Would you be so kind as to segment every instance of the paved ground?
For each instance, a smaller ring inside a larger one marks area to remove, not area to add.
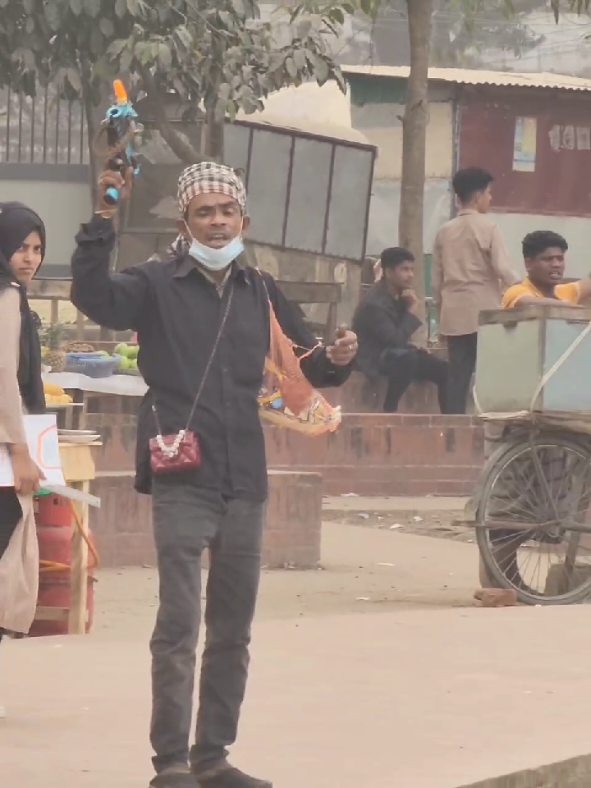
[[[466,498],[429,496],[421,498],[411,497],[365,497],[352,495],[325,497],[323,501],[323,515],[325,520],[346,524],[360,525],[383,530],[399,530],[406,534],[415,534],[466,542],[474,542],[474,530],[465,524],[465,512]]]
[[[242,766],[273,777],[278,788],[360,788],[456,788],[485,778],[578,755],[589,750],[589,708],[591,704],[591,675],[587,666],[591,642],[587,608],[469,609],[394,612],[381,615],[351,615],[263,621],[256,626],[252,677],[235,758]],[[58,642],[49,640],[11,643],[3,654],[2,681],[12,716],[0,725],[0,760],[3,785],[36,788],[41,782],[65,788],[133,788],[146,785],[150,773],[147,734],[149,714],[149,665],[145,641],[89,637]]]
[[[370,528],[328,522],[324,529],[324,570],[313,572],[264,572],[255,638],[252,679],[235,756],[241,765],[273,778],[277,788],[458,788],[482,779],[590,752],[588,715],[591,698],[591,679],[587,656],[591,647],[588,608],[475,609],[470,601],[477,582],[477,551],[474,544],[410,534],[417,508],[408,506],[409,524],[391,522],[391,508],[385,510],[386,523],[370,518]],[[9,708],[9,719],[0,723],[0,772],[7,785],[34,788],[42,781],[64,788],[145,787],[150,776],[147,730],[149,717],[149,660],[147,644],[156,608],[156,572],[149,569],[102,572],[97,589],[97,624],[90,637],[10,642],[0,652],[0,697]],[[442,510],[419,508],[423,520],[443,517]]]
[[[443,539],[433,539],[405,533],[403,528],[393,530],[342,525],[328,522],[323,527],[323,569],[309,572],[287,571],[263,571],[258,616],[260,620],[312,617],[336,614],[386,612],[394,610],[471,605],[473,592],[478,585],[477,562],[477,547],[473,544],[460,544]],[[157,600],[157,574],[155,569],[110,570],[100,573],[96,591],[96,620],[95,635],[122,638],[148,637],[153,622]]]

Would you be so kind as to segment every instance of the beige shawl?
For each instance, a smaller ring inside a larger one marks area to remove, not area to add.
[[[24,516],[19,523],[0,562],[0,628],[24,634],[28,633],[35,616],[39,581],[39,554],[35,523],[33,498],[18,496]],[[20,329],[20,304],[18,290],[9,288],[0,293],[0,390],[0,444],[24,443],[25,439],[23,420],[23,409],[19,394],[17,378]]]

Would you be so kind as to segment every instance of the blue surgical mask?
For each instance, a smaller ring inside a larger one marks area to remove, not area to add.
[[[189,251],[190,255],[205,268],[211,271],[221,271],[228,267],[244,250],[244,244],[241,236],[236,236],[230,243],[223,247],[218,249],[206,246],[193,238]]]

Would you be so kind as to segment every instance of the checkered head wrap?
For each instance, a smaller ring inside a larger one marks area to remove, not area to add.
[[[243,214],[246,214],[246,192],[244,184],[238,174],[230,167],[212,162],[201,162],[185,169],[179,178],[178,187],[178,204],[180,212],[183,216],[191,200],[198,194],[210,193],[225,194],[238,202]]]

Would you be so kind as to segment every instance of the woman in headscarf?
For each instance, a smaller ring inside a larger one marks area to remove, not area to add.
[[[42,475],[29,454],[24,428],[23,413],[37,414],[45,412],[45,402],[41,372],[41,352],[38,331],[38,316],[30,310],[27,295],[27,287],[42,263],[45,251],[45,228],[39,216],[21,203],[7,202],[0,204],[0,442],[9,452],[14,476],[14,487],[0,487],[0,640],[8,633],[22,635],[27,633],[34,618],[38,587],[38,549],[33,511],[33,494],[38,489]]]

